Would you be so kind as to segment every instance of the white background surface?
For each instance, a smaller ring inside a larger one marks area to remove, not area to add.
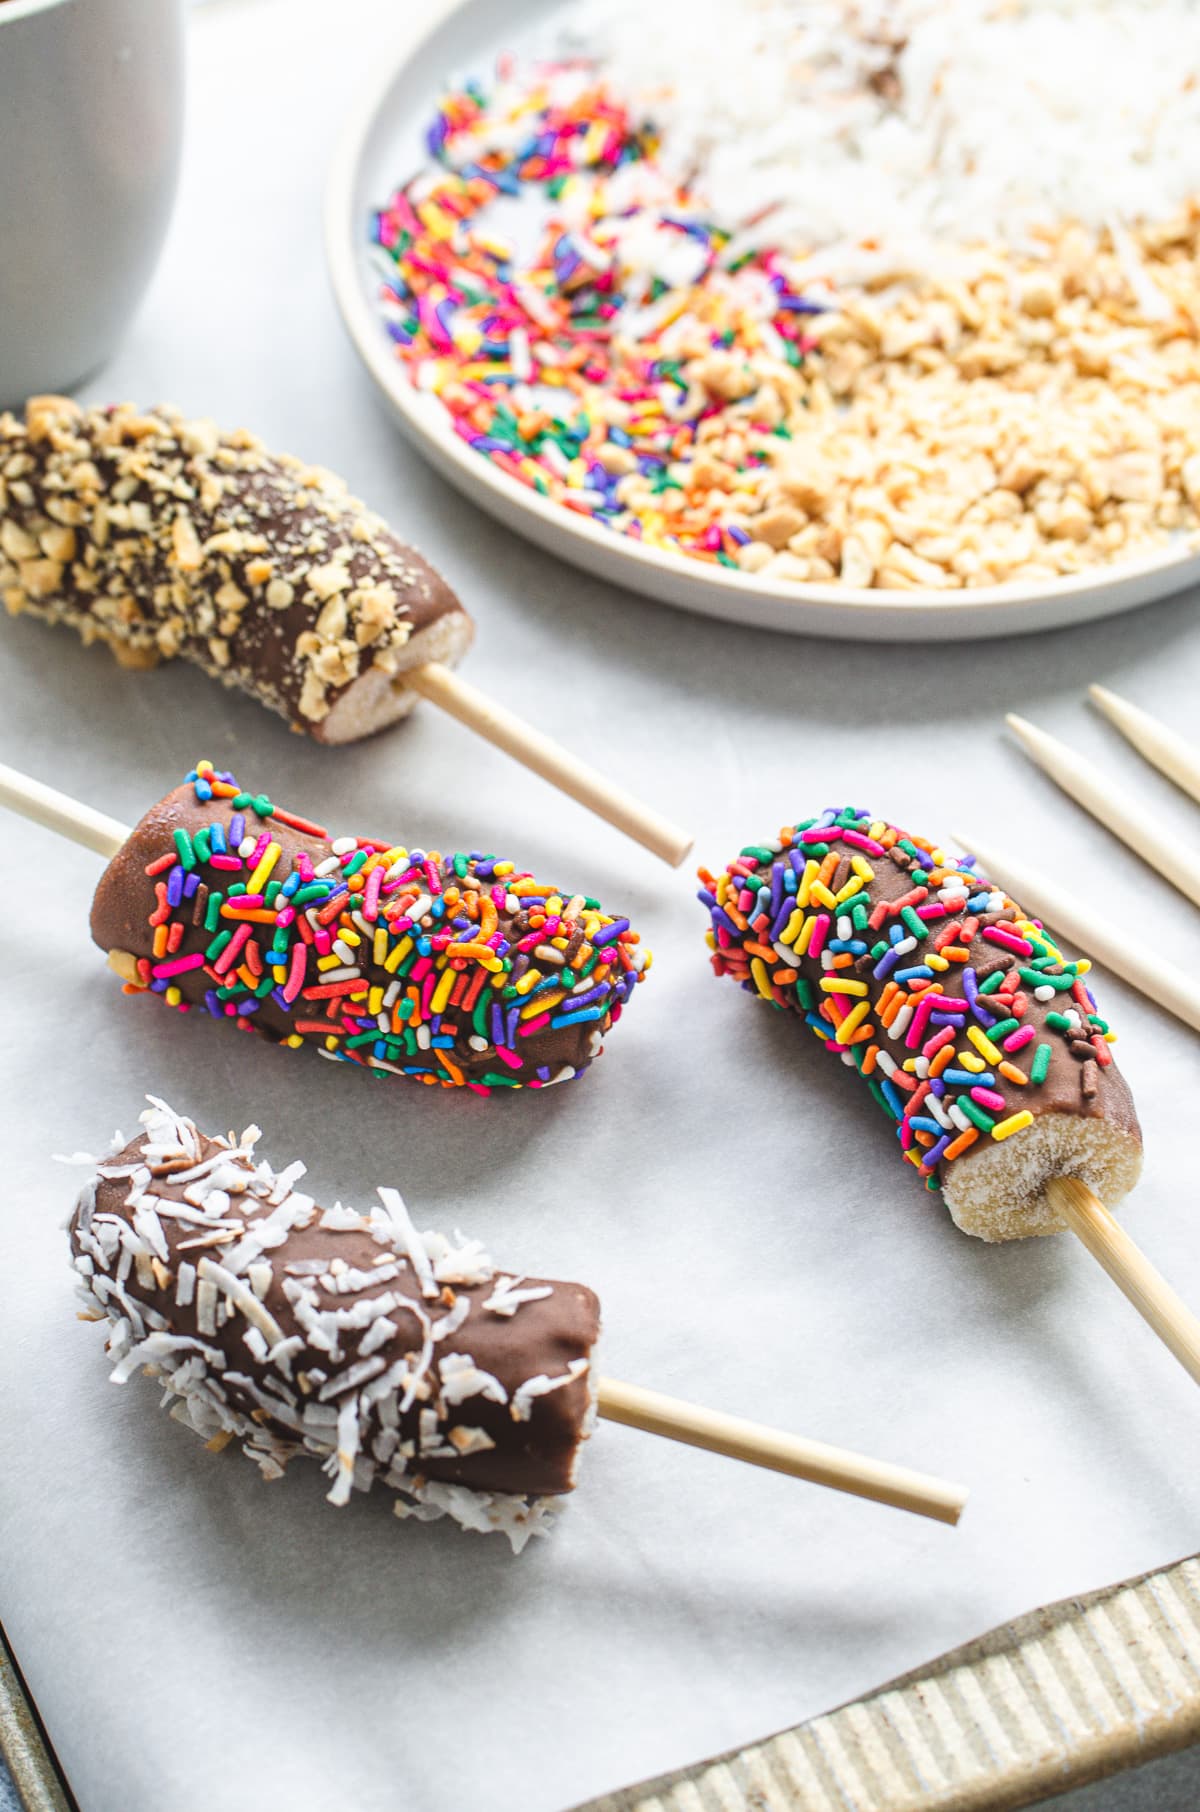
[[[604,1056],[579,1085],[497,1101],[383,1083],[125,998],[85,932],[97,860],[34,829],[0,822],[5,1003],[0,1032],[8,1184],[1,1202],[0,1611],[84,1812],[323,1812],[332,1807],[543,1812],[750,1739],[848,1698],[1021,1610],[1176,1558],[1200,1546],[1196,1391],[1087,1258],[1064,1239],[991,1249],[966,1240],[901,1168],[884,1121],[788,1022],[708,975],[692,887],[428,708],[380,742],[325,752],[188,669],[130,676],[65,634],[20,621],[0,627],[0,756],[130,821],[203,754],[338,830],[383,829],[418,844],[494,848],[629,911],[659,957]],[[160,275],[118,361],[87,388],[89,398],[168,399],[338,468],[448,572],[480,620],[471,678],[694,827],[708,864],[826,802],[861,802],[936,836],[962,818],[1124,895],[1129,923],[1197,969],[1195,913],[1069,806],[1002,740],[1001,712],[1014,704],[1111,764],[1192,839],[1198,815],[1081,707],[1086,680],[1109,682],[1184,729],[1193,723],[1200,630],[1186,598],[1085,630],[1016,642],[902,651],[796,642],[685,618],[577,576],[470,511],[398,441],[338,330],[319,258],[319,184],[343,106],[372,62],[390,9],[371,0],[224,0],[195,18],[189,144],[179,211]],[[363,1202],[379,1180],[401,1183],[422,1224],[462,1225],[510,1262],[598,1287],[612,1372],[968,1481],[975,1495],[958,1532],[605,1427],[557,1533],[514,1562],[501,1540],[396,1524],[383,1500],[335,1513],[314,1470],[269,1489],[233,1450],[218,1460],[157,1411],[151,1384],[107,1385],[99,1330],[76,1323],[61,1226],[76,1180],[50,1157],[131,1130],[146,1088],[216,1126],[258,1118],[274,1161],[306,1156],[314,1190]],[[1103,985],[1147,1135],[1147,1169],[1126,1224],[1188,1299],[1200,1303],[1192,1129],[1199,1072],[1195,1038],[1113,982]]]

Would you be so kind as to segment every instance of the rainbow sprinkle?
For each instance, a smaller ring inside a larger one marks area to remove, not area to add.
[[[772,842],[746,847],[719,878],[702,869],[700,898],[711,914],[712,968],[773,1005],[799,1014],[827,1050],[858,1071],[895,1126],[903,1156],[933,1189],[940,1186],[938,1168],[968,1152],[982,1137],[1002,1142],[1033,1124],[1029,1092],[1047,1084],[1056,1048],[1077,1062],[1082,1102],[1097,1096],[1099,1073],[1113,1063],[1108,1047],[1114,1038],[1083,978],[1091,963],[1066,959],[1041,926],[975,870],[973,857],[954,860],[935,845],[849,806],[785,828]]]
[[[604,914],[596,900],[549,887],[508,862],[477,852],[449,857],[362,837],[326,838],[326,831],[240,786],[233,776],[201,761],[186,778],[197,804],[214,808],[211,822],[193,834],[178,828],[168,849],[144,866],[156,904],[148,919],[149,955],[113,954],[130,992],[151,991],[182,1011],[199,1006],[214,1018],[271,1035],[291,1048],[313,1043],[322,1055],[365,1068],[488,1095],[494,1088],[543,1087],[580,1075],[651,964],[628,920]]]
[[[790,384],[808,348],[804,319],[824,306],[795,290],[776,252],[729,255],[730,234],[707,218],[699,198],[669,181],[656,164],[653,127],[634,128],[626,108],[582,64],[542,64],[526,83],[513,81],[511,60],[502,59],[493,91],[472,83],[445,96],[426,138],[432,165],[400,189],[371,221],[382,280],[379,303],[388,331],[415,387],[439,397],[460,437],[510,476],[563,506],[635,539],[729,566],[750,537],[739,521],[739,499],[754,491],[779,439],[791,438],[775,404],[756,419],[755,398],[765,371]],[[493,220],[498,204],[535,203],[541,218],[535,249],[526,257]],[[740,453],[732,482],[701,457],[707,443],[719,444],[731,406],[737,406]]]

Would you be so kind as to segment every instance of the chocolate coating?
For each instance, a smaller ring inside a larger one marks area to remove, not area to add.
[[[115,1323],[110,1345],[120,1382],[143,1362],[160,1369],[199,1433],[237,1434],[270,1476],[302,1451],[330,1460],[335,1503],[378,1479],[428,1515],[463,1510],[454,1493],[429,1492],[430,1483],[521,1500],[561,1495],[573,1487],[578,1450],[591,1422],[590,1355],[600,1328],[595,1293],[578,1284],[500,1275],[481,1249],[415,1233],[399,1200],[369,1218],[344,1208],[327,1215],[295,1187],[304,1165],[277,1174],[255,1157],[253,1131],[238,1144],[202,1134],[157,1102],[144,1133],[103,1164],[71,1219],[70,1238],[86,1300]],[[468,1507],[468,1526],[505,1526],[526,1519],[526,1505]]]
[[[100,879],[91,911],[91,935],[127,982],[277,1040],[311,1041],[331,1056],[449,1086],[541,1087],[579,1075],[589,1064],[645,968],[635,933],[588,902],[532,881],[494,858],[404,854],[381,840],[339,839],[340,856],[327,838],[297,830],[270,811],[264,816],[234,782],[209,774],[177,788],[147,813]],[[215,825],[230,846],[238,818],[250,843],[279,845],[260,920],[242,920],[230,883],[245,886],[257,863],[210,849]],[[365,891],[351,892],[342,872],[367,853],[379,867],[382,851],[413,879],[384,883],[372,908]],[[171,911],[168,898],[177,838],[193,853],[193,868],[175,879],[189,888]],[[222,971],[221,939],[243,935],[251,929],[236,963]],[[304,945],[297,918],[309,937],[337,940],[349,962],[323,958],[319,941]],[[289,905],[288,887],[317,895],[299,915]],[[442,983],[449,969],[451,986],[444,1001],[429,977]],[[330,920],[326,901],[339,898],[345,911]],[[291,962],[304,958],[303,986],[297,986]],[[324,898],[312,874],[328,867]],[[418,921],[402,910],[406,901],[422,911]],[[213,892],[223,895],[220,913],[213,913]],[[278,965],[270,955],[282,942],[285,951]],[[547,917],[547,899],[561,908]]]
[[[414,702],[396,676],[421,661],[459,659],[474,634],[469,616],[442,577],[328,473],[285,455],[271,455],[247,432],[221,433],[208,421],[188,421],[173,410],[81,409],[63,398],[38,398],[27,406],[25,422],[0,414],[0,594],[9,610],[72,625],[88,640],[103,638],[126,665],[147,666],[179,655],[223,683],[248,692],[318,740],[346,741],[384,727]]]

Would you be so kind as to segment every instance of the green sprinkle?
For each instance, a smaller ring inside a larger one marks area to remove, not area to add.
[[[347,879],[357,873],[368,859],[370,852],[366,850],[359,850],[343,867],[343,874]]]
[[[911,906],[906,906],[901,909],[900,916],[914,937],[921,941],[929,937],[929,927],[918,916],[915,910]]]
[[[196,860],[192,841],[186,830],[179,828],[173,834],[173,840],[181,865],[189,872],[196,868]]]
[[[211,857],[210,843],[211,833],[211,826],[205,826],[193,837],[193,849],[201,862],[208,863]]]
[[[212,891],[209,896],[204,917],[204,928],[206,932],[212,933],[218,929],[220,910],[223,903],[223,895],[221,891]]]
[[[1010,1033],[1019,1029],[1020,1022],[1014,1017],[1009,1017],[999,1022],[987,1031],[987,1037],[994,1043],[998,1044]]]
[[[232,939],[233,934],[231,930],[223,930],[207,945],[205,953],[207,960],[215,961]]]
[[[1047,1012],[1046,1017],[1046,1023],[1057,1030],[1067,1031],[1071,1029],[1072,1022],[1067,1016],[1057,1012]]]
[[[985,1113],[981,1108],[966,1095],[960,1095],[955,1103],[979,1130],[990,1133],[996,1123],[994,1118]]]
[[[1043,1042],[1038,1044],[1030,1070],[1031,1083],[1039,1085],[1045,1081],[1049,1068],[1051,1057],[1051,1047],[1049,1043]]]
[[[1002,985],[1006,974],[1006,970],[996,970],[979,984],[978,990],[980,994],[989,995],[999,989]]]
[[[756,863],[769,864],[774,861],[774,852],[760,846],[747,846],[740,851],[740,857],[753,859]]]

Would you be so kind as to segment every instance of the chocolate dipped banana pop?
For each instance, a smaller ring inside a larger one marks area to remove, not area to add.
[[[247,432],[222,433],[208,420],[189,420],[173,409],[83,408],[53,395],[30,400],[23,420],[0,412],[0,596],[9,611],[72,626],[88,641],[103,640],[124,665],[141,668],[180,656],[229,687],[242,690],[321,743],[342,744],[373,734],[403,717],[423,695],[674,865],[690,848],[692,839],[451,674],[474,637],[473,621],[443,578],[328,471],[267,450]]]
[[[594,1418],[589,1359],[599,1331],[598,1298],[585,1286],[502,1273],[478,1244],[416,1231],[396,1190],[380,1189],[382,1206],[365,1215],[339,1205],[325,1211],[297,1187],[306,1167],[295,1161],[278,1174],[256,1154],[257,1127],[229,1139],[211,1138],[152,1096],[139,1136],[99,1167],[82,1193],[69,1229],[80,1292],[92,1317],[108,1319],[114,1382],[124,1382],[145,1365],[158,1374],[173,1415],[215,1447],[236,1439],[269,1479],[278,1477],[291,1458],[306,1454],[324,1462],[335,1506],[377,1483],[396,1494],[395,1513],[427,1520],[448,1515],[469,1530],[503,1530],[517,1550],[541,1528],[552,1499],[573,1489],[580,1449]]]
[[[895,1126],[903,1156],[933,1189],[940,1187],[956,1224],[989,1241],[1055,1232],[1064,1223],[1043,1189],[1046,1178],[1074,1173],[1114,1206],[1136,1182],[1141,1166],[1141,1137],[1130,1094],[1111,1057],[1112,1035],[1087,987],[1088,959],[1069,960],[1003,891],[939,848],[862,811],[833,809],[784,831],[775,843],[746,848],[718,880],[706,874],[701,898],[711,911],[713,967],[777,1006],[798,1013],[830,1052],[857,1070]]]
[[[338,1204],[326,1211],[298,1187],[306,1166],[295,1160],[278,1173],[256,1153],[259,1128],[213,1138],[152,1095],[139,1136],[93,1167],[70,1222],[70,1240],[86,1319],[107,1320],[113,1382],[124,1383],[142,1368],[160,1377],[171,1413],[216,1449],[235,1439],[271,1480],[298,1454],[319,1459],[332,1482],[328,1500],[339,1506],[376,1484],[395,1494],[395,1514],[429,1520],[448,1515],[468,1530],[504,1532],[516,1550],[544,1529],[554,1502],[574,1488],[581,1448],[597,1415],[954,1523],[966,1499],[962,1488],[594,1375],[593,1351],[599,1332],[599,1302],[588,1287],[501,1271],[477,1242],[416,1230],[397,1191],[383,1187],[369,1215]]]
[[[1188,1369],[1200,1382],[1200,1324],[1146,1262],[1107,1212],[1135,1185],[1142,1167],[1142,1139],[1132,1099],[1110,1053],[1114,1037],[1088,986],[1089,960],[1064,956],[1043,926],[978,871],[973,857],[953,858],[931,842],[854,808],[831,808],[742,851],[719,878],[701,869],[713,968],[773,1006],[798,1015],[830,1053],[855,1070],[894,1126],[902,1157],[932,1189],[940,1189],[958,1227],[989,1242],[1072,1229],[1080,1235]]]
[[[310,1043],[325,1056],[433,1084],[474,1089],[543,1088],[581,1075],[650,965],[628,920],[605,914],[596,900],[542,883],[509,862],[478,852],[445,856],[368,837],[334,837],[201,761],[181,785],[149,811],[115,855],[97,887],[91,915],[91,933],[130,992],[150,991],[181,1011],[195,1010],[294,1047]]]
[[[70,625],[89,641],[104,641],[123,665],[146,668],[178,655],[227,686],[242,690],[321,742],[344,743],[377,732],[411,711],[419,696],[404,685],[403,673],[430,660],[456,664],[473,641],[474,623],[445,581],[331,474],[287,455],[271,454],[248,432],[221,433],[210,421],[186,419],[174,409],[79,408],[64,398],[32,399],[23,420],[0,414],[0,593],[8,610]]]

